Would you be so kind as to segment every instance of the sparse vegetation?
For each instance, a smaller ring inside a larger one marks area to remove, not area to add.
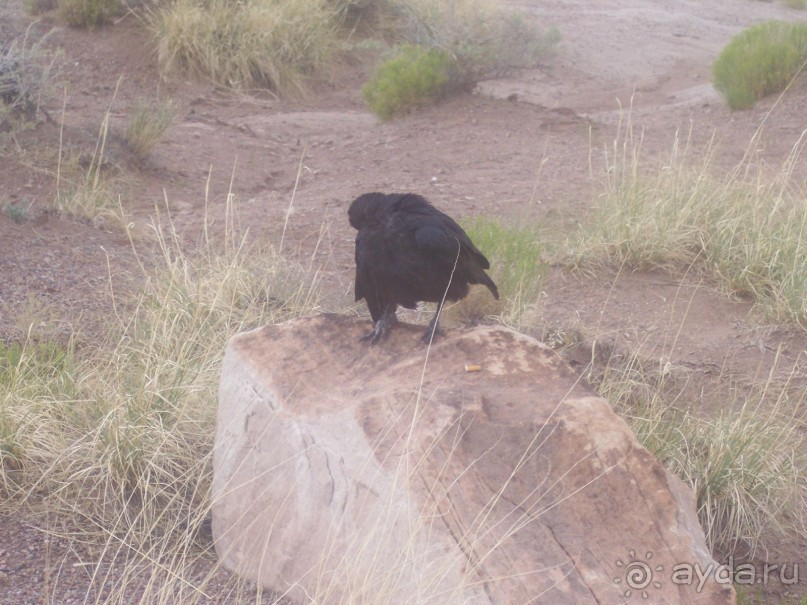
[[[731,109],[744,109],[752,107],[757,100],[769,94],[782,91],[804,68],[807,57],[807,23],[788,23],[771,21],[753,26],[734,37],[721,53],[713,65],[713,78],[715,87],[723,96]]]
[[[557,30],[541,33],[518,13],[505,11],[493,3],[472,0],[449,3],[412,1],[404,4],[403,13],[409,16],[399,35],[410,42],[398,48],[395,56],[381,64],[363,91],[369,107],[384,120],[398,113],[431,103],[456,91],[471,88],[479,79],[503,76],[515,69],[535,66],[559,41]]]
[[[493,315],[501,322],[519,329],[524,327],[526,313],[531,305],[535,304],[540,294],[542,282],[548,268],[542,261],[541,237],[536,228],[527,226],[515,227],[505,226],[497,220],[478,217],[472,221],[463,222],[463,226],[472,240],[491,262],[491,276],[498,286],[501,299],[498,305],[487,293],[480,290],[458,305],[464,314],[468,314],[468,310],[479,305],[490,310],[486,315]]]
[[[165,584],[148,583],[147,595],[172,594],[183,581],[179,578],[201,553],[194,545],[209,513],[210,462],[219,366],[228,337],[238,331],[312,312],[321,301],[317,273],[284,261],[270,249],[250,245],[236,235],[232,213],[225,245],[218,245],[206,237],[197,251],[186,255],[171,224],[153,224],[158,254],[154,268],[144,268],[142,289],[131,299],[126,299],[109,329],[109,340],[79,349],[27,342],[0,348],[0,493],[2,500],[26,503],[36,511],[40,505],[69,521],[70,529],[97,543],[108,542],[107,555],[115,556],[124,542],[126,558],[159,560],[170,552],[172,561]],[[129,573],[138,573],[134,564]]]
[[[307,79],[320,70],[336,49],[339,12],[324,0],[303,0],[296,2],[275,2],[271,0],[250,0],[246,2],[232,2],[228,0],[178,0],[152,11],[149,18],[156,42],[159,63],[164,74],[178,71],[189,73],[239,90],[266,88],[281,94],[299,94],[305,90]]]
[[[274,2],[270,0],[252,0],[235,3],[222,0],[179,0],[168,5],[154,7],[147,13],[157,44],[160,66],[165,73],[180,70],[237,89],[267,88],[281,95],[299,94],[305,91],[307,80],[319,73],[344,44],[344,36],[371,24],[404,44],[399,55],[381,67],[376,80],[389,80],[395,74],[405,81],[384,85],[384,90],[393,97],[387,101],[380,100],[381,91],[372,92],[372,106],[401,107],[410,99],[433,100],[455,89],[468,86],[480,78],[497,76],[515,68],[534,66],[558,40],[558,32],[540,33],[517,13],[504,11],[491,2],[468,0],[448,3],[413,0],[391,0],[387,2],[366,2],[362,0],[306,0],[302,2]],[[437,72],[423,74],[424,82],[413,82],[411,64]],[[376,82],[370,88],[382,86]]]
[[[48,93],[51,80],[55,56],[50,56],[44,48],[47,35],[41,37],[35,41],[32,38],[32,24],[23,35],[13,40],[6,48],[0,47],[0,127],[4,126],[10,130],[10,121],[20,117],[30,120],[34,119],[39,111],[42,97]]]
[[[455,67],[462,82],[468,85],[482,78],[502,76],[517,68],[533,67],[546,57],[560,39],[556,29],[543,32],[527,21],[521,13],[505,9],[499,3],[489,0],[459,0],[455,2],[430,2],[422,0],[411,0],[406,4],[410,18],[405,35],[410,42],[429,48],[436,48],[447,52],[455,61]]]
[[[615,142],[607,165],[607,185],[603,201],[569,242],[570,264],[583,270],[610,269],[666,270],[676,274],[694,273],[736,295],[752,297],[761,316],[798,323],[807,320],[807,300],[804,239],[807,214],[790,176],[803,144],[799,141],[787,161],[774,178],[752,169],[748,160],[721,179],[711,175],[708,157],[697,171],[686,161],[687,149],[677,141],[671,157],[663,166],[644,171],[641,160],[641,146],[628,125]],[[637,351],[615,355],[612,350],[599,360],[592,347],[592,362],[587,377],[627,420],[643,444],[695,490],[699,514],[711,545],[728,555],[739,545],[754,550],[774,533],[803,535],[807,522],[801,513],[807,493],[807,444],[798,427],[806,419],[798,415],[807,400],[805,388],[763,380],[754,388],[723,389],[720,394],[693,395],[692,384],[679,384],[680,372],[664,360],[649,361]],[[794,368],[791,379],[800,372]]]
[[[10,202],[3,205],[2,212],[16,223],[20,224],[28,220],[31,205],[30,201],[26,202],[22,202],[12,203]]]
[[[123,12],[123,5],[120,0],[57,0],[58,8],[61,15],[69,25],[75,27],[94,28],[108,23]]]
[[[98,164],[92,159],[85,163],[84,155],[78,154],[64,161],[62,168],[63,173],[55,203],[56,210],[63,215],[99,227],[112,227],[121,228],[124,224],[123,211],[118,197],[114,178],[107,172],[107,168]]]
[[[59,213],[96,226],[108,227],[113,226],[123,228],[126,224],[120,195],[116,192],[119,179],[114,179],[115,167],[110,164],[106,156],[106,148],[109,130],[111,108],[118,91],[117,87],[101,124],[95,148],[92,154],[78,153],[63,158],[63,150],[59,149],[59,158],[56,177],[56,193],[55,206]]]
[[[35,15],[57,8],[58,4],[58,0],[23,0],[23,5],[28,12]]]
[[[788,393],[787,385],[774,388],[772,381],[764,381],[760,389],[729,388],[702,401],[693,398],[693,387],[669,364],[643,358],[639,352],[623,355],[612,352],[588,367],[586,377],[631,426],[640,442],[673,472],[692,486],[695,493],[697,510],[709,544],[723,554],[754,551],[774,535],[799,535],[807,526],[803,506],[807,493],[807,441],[798,427],[805,419],[797,412],[807,400],[807,392]],[[705,408],[715,410],[709,417],[704,412]]]
[[[128,127],[125,136],[126,144],[133,153],[141,159],[148,155],[174,120],[176,113],[176,104],[170,100],[161,102],[150,102],[143,100],[138,100],[132,108]]]
[[[123,227],[125,223],[121,201],[115,190],[114,168],[108,164],[105,154],[105,148],[108,132],[109,110],[102,124],[96,148],[92,155],[78,153],[64,159],[60,158],[57,170],[57,186],[55,206],[59,213],[96,226],[110,226]]]
[[[804,245],[804,234],[807,227],[807,209],[798,201],[804,198],[789,177],[804,145],[801,139],[775,179],[765,179],[745,163],[722,178],[712,177],[707,159],[699,170],[692,169],[685,160],[686,152],[676,147],[667,164],[660,169],[644,170],[641,165],[639,144],[628,130],[625,140],[614,144],[606,193],[600,206],[570,242],[570,265],[585,269],[597,266],[626,267],[642,270],[696,271],[734,295],[752,298],[762,316],[768,319],[807,322],[807,249]]]

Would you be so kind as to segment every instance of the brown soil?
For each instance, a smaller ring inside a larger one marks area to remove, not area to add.
[[[676,133],[691,134],[690,158],[697,163],[713,139],[713,163],[717,168],[734,166],[742,157],[759,125],[766,121],[758,153],[758,162],[776,169],[790,151],[804,128],[805,81],[798,82],[783,100],[765,99],[753,111],[729,112],[710,84],[710,64],[732,35],[749,25],[769,18],[800,20],[805,14],[779,4],[742,0],[725,0],[718,9],[700,0],[685,0],[672,7],[662,0],[524,0],[511,3],[561,33],[561,47],[545,66],[502,80],[481,83],[475,92],[392,122],[380,124],[365,108],[359,92],[372,60],[366,57],[347,60],[304,101],[235,95],[205,83],[159,79],[149,37],[132,17],[102,30],[88,32],[62,28],[54,15],[47,15],[34,27],[41,33],[57,27],[48,42],[60,50],[65,95],[52,98],[46,108],[54,120],[17,133],[2,153],[0,204],[31,204],[28,220],[18,224],[0,212],[0,339],[16,340],[30,332],[41,338],[61,338],[77,330],[87,338],[101,337],[101,317],[113,308],[108,292],[137,285],[139,267],[127,237],[118,229],[72,221],[54,213],[55,161],[61,135],[64,149],[92,155],[105,112],[110,109],[111,131],[105,156],[110,169],[124,184],[124,203],[135,224],[144,227],[166,201],[179,230],[192,241],[204,219],[221,219],[228,191],[235,194],[241,223],[256,240],[276,242],[290,208],[286,249],[316,257],[334,290],[351,290],[353,233],[346,221],[346,207],[356,195],[370,190],[420,192],[454,217],[478,214],[571,228],[595,202],[601,185],[605,154],[629,108],[634,131],[643,133],[642,153],[649,165],[670,153]],[[789,372],[807,351],[807,335],[800,326],[759,324],[748,302],[729,299],[710,286],[679,275],[626,273],[582,277],[554,267],[546,281],[532,330],[537,334],[581,332],[587,339],[605,340],[612,346],[641,347],[646,355],[705,376],[730,373],[745,385],[770,367],[780,347]],[[23,516],[0,517],[0,603],[77,603],[96,598],[75,548],[65,541],[45,544],[44,534],[27,527]],[[143,97],[173,97],[181,107],[174,125],[146,160],[137,162],[120,142],[131,104]],[[6,9],[11,14],[0,36],[21,31],[28,20],[18,9]],[[807,552],[785,546],[777,554],[791,562],[807,560]],[[59,582],[39,582],[59,559]],[[807,168],[803,157],[796,166],[796,178],[805,183]]]

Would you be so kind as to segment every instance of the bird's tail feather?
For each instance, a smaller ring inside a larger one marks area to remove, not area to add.
[[[499,294],[498,289],[496,285],[493,281],[484,271],[480,271],[479,280],[477,283],[480,283],[486,286],[497,301],[499,298]]]

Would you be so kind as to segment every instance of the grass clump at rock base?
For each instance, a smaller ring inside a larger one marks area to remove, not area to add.
[[[542,260],[542,247],[538,229],[531,226],[508,227],[495,219],[478,217],[463,222],[463,227],[479,250],[483,252],[491,264],[490,276],[497,285],[501,298],[497,305],[485,288],[473,290],[469,298],[458,305],[465,316],[469,309],[479,306],[488,311],[478,314],[493,316],[500,322],[518,329],[524,328],[528,308],[536,303],[541,292],[541,286],[548,267]]]
[[[236,234],[235,222],[229,213],[227,233],[220,241],[205,233],[201,243],[188,253],[170,223],[154,222],[154,248],[143,257],[142,288],[115,298],[115,309],[106,340],[61,348],[25,342],[20,345],[0,345],[0,510],[7,512],[21,506],[35,516],[41,511],[62,530],[84,542],[101,546],[100,561],[123,557],[121,573],[97,579],[104,603],[173,602],[179,590],[181,602],[194,603],[206,596],[184,579],[203,552],[198,548],[209,518],[210,468],[220,364],[228,338],[239,331],[313,312],[320,301],[319,274],[283,260],[270,248],[258,248]],[[146,567],[156,574],[152,580],[141,578]],[[128,594],[130,584],[137,585],[138,597]]]
[[[758,387],[727,386],[717,393],[692,397],[697,390],[671,365],[635,353],[626,355],[612,353],[588,367],[585,376],[629,424],[640,442],[671,471],[691,486],[695,494],[697,510],[710,547],[726,555],[739,552],[744,556],[764,547],[767,540],[774,536],[804,536],[807,532],[803,503],[807,497],[807,441],[798,427],[804,422],[803,413],[798,412],[807,400],[807,390],[764,380]],[[707,417],[702,411],[706,406],[716,411]],[[791,378],[798,377],[798,369],[794,368]]]
[[[744,109],[752,107],[757,100],[769,94],[781,91],[803,70],[807,56],[807,23],[790,23],[771,21],[753,26],[735,36],[719,55],[712,67],[714,86],[723,96],[731,109]]]

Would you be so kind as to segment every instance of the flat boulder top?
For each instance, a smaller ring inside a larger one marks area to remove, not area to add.
[[[310,397],[339,403],[351,390],[365,398],[374,394],[409,388],[428,395],[436,390],[449,391],[473,390],[477,398],[502,400],[509,390],[522,393],[525,387],[541,384],[540,399],[559,401],[570,396],[576,398],[597,395],[549,347],[532,338],[502,326],[488,325],[462,330],[451,330],[435,339],[430,348],[420,342],[423,327],[398,323],[384,342],[372,346],[358,340],[371,329],[368,321],[335,314],[324,314],[283,324],[267,326],[235,336],[230,343],[234,353],[254,364],[257,375],[274,385],[286,396],[289,412],[301,406],[311,412]],[[508,416],[515,421],[525,418],[513,408]],[[534,419],[535,406],[523,413]]]

